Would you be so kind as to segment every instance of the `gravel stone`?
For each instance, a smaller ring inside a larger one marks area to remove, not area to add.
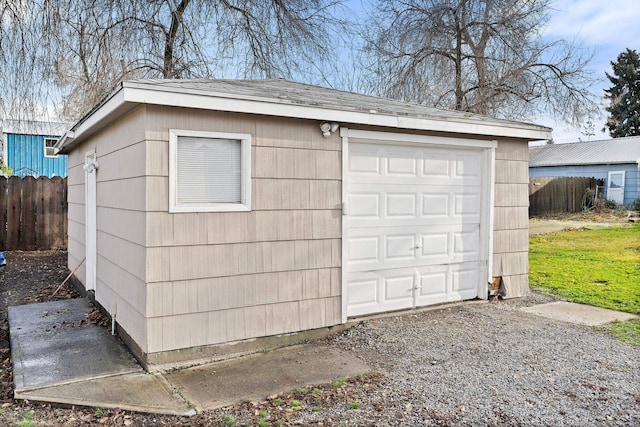
[[[640,349],[620,343],[604,332],[591,327],[555,321],[522,312],[520,307],[551,301],[552,297],[534,293],[532,298],[466,305],[366,321],[340,335],[327,340],[334,346],[353,352],[390,381],[382,392],[393,398],[384,414],[375,420],[375,425],[446,425],[481,426],[488,425],[581,426],[596,425],[619,426],[640,425]],[[365,420],[353,419],[353,425],[368,425]],[[350,420],[335,415],[348,425]]]

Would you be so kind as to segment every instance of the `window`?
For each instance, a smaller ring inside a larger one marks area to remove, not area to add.
[[[170,168],[169,173],[169,212],[249,211],[251,199],[250,185],[251,179],[251,136],[247,134],[236,134],[178,130],[170,130],[169,153]]]
[[[58,139],[54,138],[44,138],[44,156],[48,158],[57,158],[58,156],[55,151],[55,146],[58,141]]]

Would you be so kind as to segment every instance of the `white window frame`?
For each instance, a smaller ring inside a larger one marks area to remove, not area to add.
[[[169,129],[169,213],[190,212],[216,212],[251,211],[251,134],[246,134],[228,133],[174,129]],[[241,199],[240,203],[205,203],[197,205],[192,204],[186,205],[181,205],[177,203],[177,151],[178,139],[181,137],[198,137],[210,139],[216,139],[239,140],[241,145],[240,150],[241,175],[240,176],[240,191]]]
[[[44,157],[47,158],[58,158],[59,156],[58,154],[54,154],[53,155],[47,154],[47,149],[50,148],[54,149],[54,153],[55,153],[55,146],[58,142],[58,138],[51,138],[45,137],[43,141],[44,151]],[[48,147],[47,144],[48,141],[53,141],[53,147]]]

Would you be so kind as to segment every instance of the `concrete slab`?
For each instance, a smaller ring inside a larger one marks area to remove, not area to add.
[[[111,335],[108,330],[87,323],[86,316],[94,308],[87,299],[78,299],[9,307],[8,314],[14,371],[15,392],[51,385],[77,381],[84,378],[91,378],[137,372],[142,373],[142,368],[115,336]]]
[[[523,308],[523,311],[548,318],[573,323],[595,326],[615,321],[623,321],[633,319],[639,317],[632,314],[581,304],[560,301],[550,303],[537,305]]]
[[[317,344],[306,344],[297,346],[288,347],[224,362],[180,370],[166,374],[167,381],[182,391],[183,396],[194,405],[197,410],[215,409],[238,401],[259,399],[298,387],[328,382],[371,370],[365,363],[351,355],[340,350],[328,348]]]
[[[87,322],[86,317],[94,308],[86,298],[14,307],[9,307],[9,319],[14,370],[15,398],[72,405],[114,408],[143,412],[176,415],[193,415],[196,411],[219,407],[246,399],[258,399],[299,386],[321,383],[369,371],[368,366],[358,359],[337,349],[330,349],[316,343],[289,347],[218,363],[165,373],[147,374],[117,338],[110,335],[110,331]]]
[[[21,392],[16,391],[15,398],[41,402],[48,402],[71,405],[106,408],[118,408],[131,411],[162,414],[189,416],[196,413],[180,395],[174,392],[161,375],[156,375],[141,373],[135,373],[85,380],[80,382],[57,385]]]

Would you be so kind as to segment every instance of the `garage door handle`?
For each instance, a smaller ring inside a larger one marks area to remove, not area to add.
[[[423,247],[422,244],[416,244],[414,248],[415,249],[421,249]]]

